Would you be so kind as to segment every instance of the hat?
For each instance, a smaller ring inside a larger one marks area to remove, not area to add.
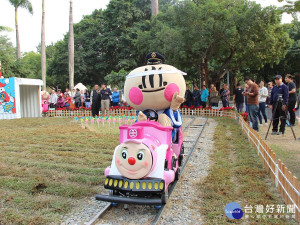
[[[274,79],[281,79],[283,77],[280,75],[275,75]]]
[[[163,55],[157,52],[152,52],[148,53],[146,57],[147,63],[148,64],[152,65],[155,64],[160,64],[164,63],[165,59]]]

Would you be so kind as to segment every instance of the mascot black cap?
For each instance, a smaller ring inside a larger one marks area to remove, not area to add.
[[[165,59],[163,55],[157,52],[152,52],[148,53],[146,57],[147,63],[149,65],[161,64],[165,62]]]

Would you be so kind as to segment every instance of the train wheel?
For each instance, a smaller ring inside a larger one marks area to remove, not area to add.
[[[180,168],[178,167],[176,172],[175,173],[175,180],[179,180],[180,178]]]
[[[162,195],[162,203],[165,204],[167,203],[165,202],[167,202],[169,197],[168,194],[168,187]]]
[[[178,166],[182,166],[183,157],[184,151],[184,146],[182,143],[180,154],[178,158]]]
[[[109,196],[111,196],[116,195],[116,191],[114,190],[109,190]],[[112,206],[116,207],[118,204],[119,203],[113,202],[112,201]]]

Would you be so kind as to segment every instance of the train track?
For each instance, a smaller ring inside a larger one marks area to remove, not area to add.
[[[145,206],[147,207],[139,205],[135,205],[133,209],[127,210],[128,208],[127,204],[120,204],[116,207],[112,207],[112,203],[108,203],[92,220],[84,224],[89,225],[94,225],[98,223],[110,223],[114,218],[122,213],[128,212],[129,210],[138,211],[139,219],[141,219],[141,215],[144,213],[150,214],[148,216],[148,224],[151,220],[153,225],[157,225],[164,211],[166,204],[162,205],[159,210],[152,208],[153,209],[148,208],[151,206]],[[183,129],[183,133],[188,135],[184,136],[185,156],[183,160],[183,164],[181,168],[180,175],[182,175],[187,164],[193,152],[196,148],[198,142],[205,128],[208,118],[202,118],[204,119],[194,117]],[[179,180],[175,180],[169,189],[168,196],[170,197],[177,184]],[[115,209],[119,212],[114,212]],[[100,221],[101,218],[105,221]],[[133,219],[130,221],[132,222],[135,220]],[[113,224],[118,223],[117,221]]]

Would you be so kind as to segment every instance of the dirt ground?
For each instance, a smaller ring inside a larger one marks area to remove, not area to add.
[[[272,131],[272,126],[271,126],[268,137],[267,138],[267,142],[271,148],[276,154],[276,160],[281,159],[292,173],[300,180],[300,126],[296,120],[296,125],[293,129],[295,133],[296,137],[296,141],[294,138],[292,131],[290,127],[286,127],[284,135],[271,135]],[[264,125],[259,127],[259,133],[264,140],[269,126],[270,121],[269,120],[268,125],[268,126]]]

